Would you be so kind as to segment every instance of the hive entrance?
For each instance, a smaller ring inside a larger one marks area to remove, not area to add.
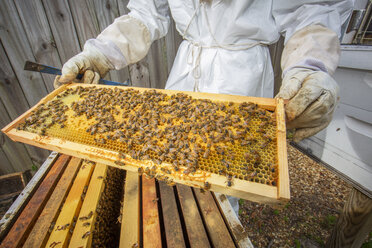
[[[235,177],[241,179],[275,186],[277,182],[276,125],[274,113],[265,110],[252,103],[217,102],[204,99],[195,99],[190,96],[181,93],[169,95],[153,90],[149,90],[141,92],[131,89],[88,87],[77,86],[73,88],[69,88],[46,103],[41,105],[22,123],[16,128],[31,132],[119,152],[125,158],[125,153],[138,160],[152,160],[155,164],[170,165],[161,167],[164,175],[176,173],[191,174],[198,169],[209,172],[226,175],[228,181]],[[150,170],[144,172],[151,175]]]

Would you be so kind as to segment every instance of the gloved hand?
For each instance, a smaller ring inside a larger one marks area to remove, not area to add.
[[[287,128],[291,129],[295,128],[293,139],[296,142],[313,135],[328,126],[330,122],[338,100],[339,88],[337,84],[329,74],[321,71],[314,71],[309,69],[297,68],[293,68],[287,72],[284,78],[279,92],[276,97],[280,97],[289,100],[285,108],[287,120]]]
[[[85,45],[83,52],[80,53],[70,59],[63,65],[62,72],[62,76],[57,76],[54,81],[54,87],[57,88],[65,83],[74,82],[79,82],[79,80],[76,80],[76,76],[80,73],[84,74],[84,75],[80,82],[90,84],[90,83],[97,84],[100,78],[105,76],[109,70],[114,69],[114,67],[106,57],[102,53],[92,46]]]

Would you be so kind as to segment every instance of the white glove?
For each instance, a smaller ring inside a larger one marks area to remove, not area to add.
[[[296,129],[293,137],[293,141],[297,142],[303,139],[311,136],[328,126],[328,125],[332,119],[332,115],[335,109],[336,104],[338,100],[339,88],[337,84],[331,76],[325,72],[299,68],[293,68],[285,75],[279,92],[277,96],[289,100],[285,108],[287,120],[287,129]]]
[[[88,44],[86,44],[83,51],[70,59],[63,65],[62,72],[62,76],[57,76],[54,81],[54,87],[58,88],[61,84],[73,82],[77,82],[76,77],[79,73],[84,74],[83,78],[79,82],[91,84],[89,83],[97,84],[100,78],[105,76],[109,70],[114,69],[114,67],[106,57],[94,47]]]

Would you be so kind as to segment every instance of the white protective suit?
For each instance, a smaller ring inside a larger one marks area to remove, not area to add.
[[[167,89],[233,94],[263,97],[273,97],[273,72],[267,45],[274,43],[279,39],[280,33],[284,34],[286,42],[296,31],[313,24],[319,24],[333,31],[340,37],[340,26],[348,17],[352,5],[351,1],[325,1],[305,0],[299,1],[277,0],[273,1],[265,0],[214,0],[209,3],[201,3],[197,0],[133,0],[128,3],[129,14],[118,18],[96,38],[88,41],[86,47],[93,46],[108,57],[115,69],[120,69],[129,64],[136,63],[146,55],[152,42],[166,35],[170,21],[170,12],[175,21],[177,29],[185,40],[181,43],[166,85]],[[283,71],[298,66],[315,70],[327,71],[327,61],[320,60],[308,55],[318,50],[318,44],[311,44],[307,49],[308,53],[292,56]],[[336,68],[338,60],[338,51],[325,49],[325,59],[335,57],[336,65],[332,60],[331,71]]]
[[[279,95],[287,99],[294,98],[293,105],[287,107],[293,112],[287,113],[287,117],[293,113],[297,114],[290,121],[295,118],[314,101],[312,107],[300,118],[295,121],[303,129],[298,138],[303,138],[311,135],[323,128],[328,124],[332,117],[338,93],[338,86],[329,75],[335,71],[339,57],[339,47],[340,27],[348,17],[352,8],[352,1],[280,0],[211,0],[207,1],[195,0],[131,0],[128,5],[131,13],[118,18],[95,39],[88,40],[82,53],[69,60],[63,67],[63,81],[67,82],[76,77],[76,73],[80,71],[91,70],[103,76],[110,69],[119,69],[137,62],[146,56],[152,42],[165,36],[169,26],[171,13],[177,29],[184,39],[180,46],[166,85],[166,89],[232,94],[262,97],[273,97],[274,76],[270,59],[268,45],[276,42],[282,33],[285,37],[285,47],[282,58],[283,76],[288,72]],[[239,206],[236,198],[229,198],[236,213]],[[107,59],[95,59],[103,54]],[[97,78],[91,71],[89,78]]]

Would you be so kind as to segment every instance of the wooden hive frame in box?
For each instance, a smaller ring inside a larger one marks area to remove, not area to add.
[[[273,99],[209,93],[173,91],[169,90],[155,90],[167,94],[184,93],[196,99],[208,99],[214,101],[218,101],[239,103],[248,102],[256,104],[261,108],[275,112],[276,122],[276,140],[278,172],[277,177],[277,185],[273,186],[235,178],[232,187],[226,187],[226,176],[198,170],[194,174],[186,176],[182,176],[166,175],[175,182],[184,184],[195,187],[205,187],[206,180],[210,185],[210,190],[258,202],[279,205],[289,200],[290,196],[289,187],[289,178],[287,161],[286,138],[286,133],[284,109],[284,101],[281,99]],[[41,136],[35,133],[16,129],[16,127],[32,114],[32,111],[51,100],[57,95],[70,88],[78,87],[76,84],[69,84],[60,87],[42,99],[39,103],[1,130],[13,140],[47,149],[56,151],[73,156],[90,160],[130,171],[137,172],[139,167],[147,167],[154,165],[154,163],[145,165],[140,161],[132,159],[129,155],[125,158],[121,158],[121,154],[115,151],[104,149],[57,138],[48,136]],[[150,90],[145,88],[133,88],[141,92]],[[97,85],[98,88],[113,87],[111,86]],[[91,85],[78,84],[83,87],[91,87]],[[117,164],[118,159],[124,163]],[[126,87],[126,89],[133,87]]]

